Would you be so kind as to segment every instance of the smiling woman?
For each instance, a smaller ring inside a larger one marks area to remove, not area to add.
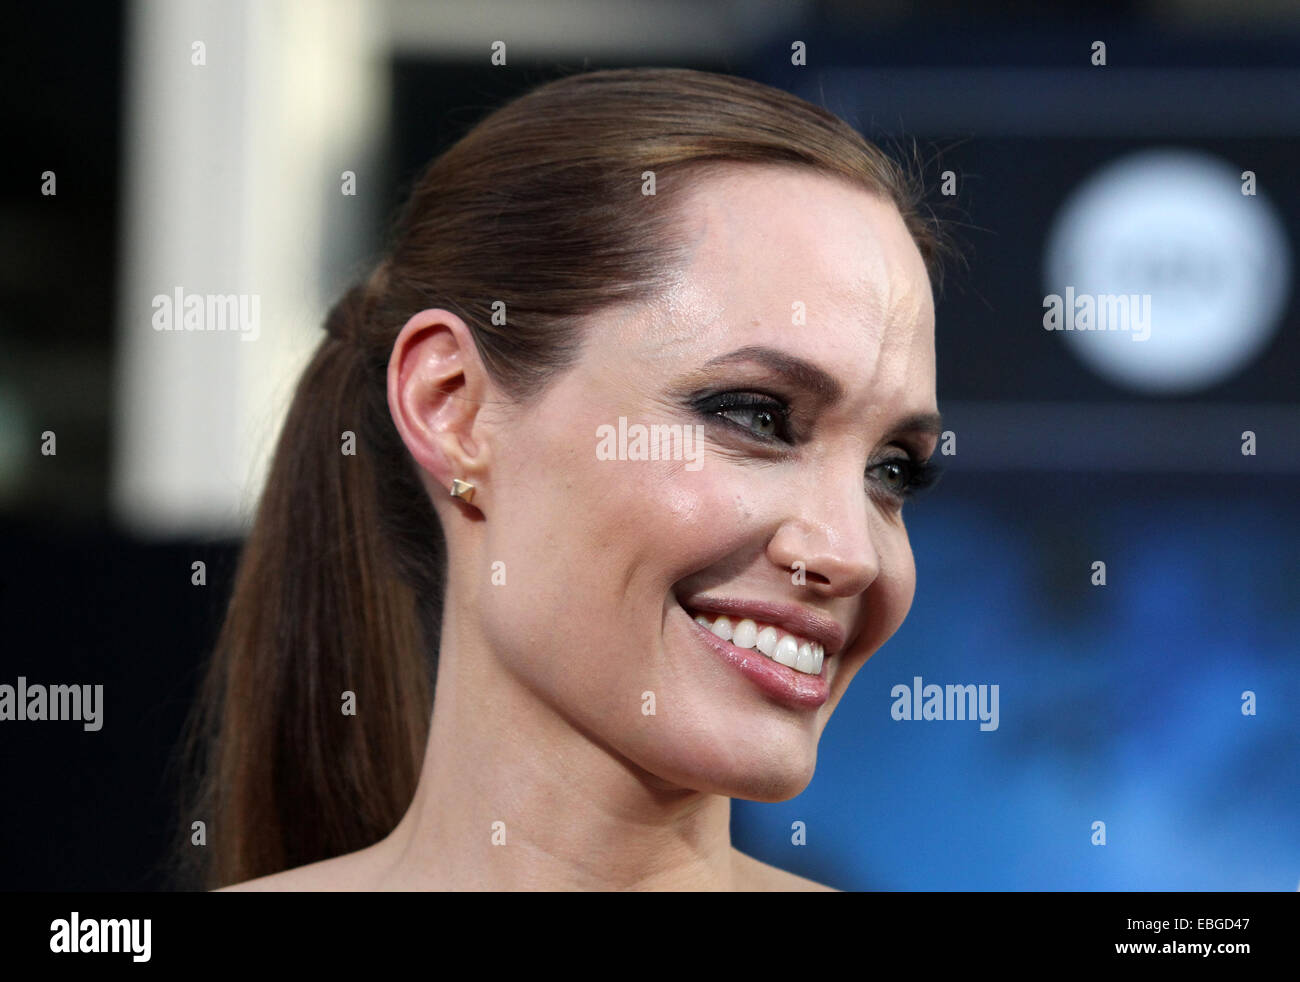
[[[286,420],[190,736],[197,781],[183,821],[209,820],[201,883],[250,889],[818,889],[818,885],[750,859],[730,846],[730,799],[788,800],[812,779],[820,734],[856,672],[905,619],[916,579],[902,512],[906,498],[928,482],[937,429],[932,281],[942,240],[918,212],[916,182],[837,117],[787,94],[743,79],[678,69],[596,71],[551,82],[496,111],[432,163],[415,187],[380,266],[339,301]],[[694,454],[601,455],[592,436],[625,420],[702,435]],[[339,454],[340,433],[356,432],[357,454]]]

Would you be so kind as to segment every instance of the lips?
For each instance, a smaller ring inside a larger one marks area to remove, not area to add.
[[[844,649],[845,631],[838,622],[828,616],[797,605],[776,602],[704,595],[678,597],[679,604],[693,617],[700,614],[708,616],[711,620],[724,615],[734,624],[746,619],[765,625],[770,625],[801,640],[822,645],[826,657],[832,657]]]
[[[771,699],[791,709],[802,711],[815,710],[827,702],[830,694],[830,685],[825,670],[818,664],[816,674],[801,670],[796,666],[780,663],[756,648],[742,648],[720,636],[712,626],[704,627],[687,608],[678,604],[678,611],[685,625],[702,649],[710,651],[742,676],[747,678]],[[806,662],[813,654],[806,649],[802,654],[805,659],[805,669],[815,667]],[[804,641],[801,648],[811,649],[811,642]]]

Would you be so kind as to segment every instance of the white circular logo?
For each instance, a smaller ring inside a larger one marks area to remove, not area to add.
[[[1203,389],[1230,377],[1261,352],[1274,334],[1290,293],[1291,249],[1272,205],[1263,194],[1245,195],[1240,171],[1219,159],[1195,150],[1159,150],[1139,152],[1106,166],[1083,183],[1063,204],[1049,236],[1045,259],[1046,290],[1060,313],[1062,333],[1079,359],[1107,380],[1142,392],[1172,395]]]

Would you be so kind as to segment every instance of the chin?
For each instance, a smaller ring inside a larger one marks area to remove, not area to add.
[[[787,750],[783,755],[767,752],[739,752],[722,759],[711,753],[706,761],[697,753],[689,759],[661,763],[649,772],[655,777],[655,785],[665,789],[673,788],[697,791],[766,803],[786,801],[801,794],[812,780],[816,764],[816,746],[805,752]],[[683,758],[691,752],[683,748]]]
[[[773,803],[787,801],[796,797],[806,789],[813,776],[812,768],[798,774],[777,774],[770,771],[750,775],[748,780],[727,794],[730,797],[765,803]]]
[[[770,765],[764,766],[760,764],[751,771],[741,774],[732,775],[724,788],[716,792],[728,797],[767,803],[783,802],[798,796],[806,789],[813,776],[814,767],[791,770],[774,770]]]

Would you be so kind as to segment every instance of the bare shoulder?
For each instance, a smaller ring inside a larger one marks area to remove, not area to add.
[[[371,867],[364,855],[369,850],[362,850],[223,887],[213,892],[319,892],[373,890]]]
[[[741,890],[747,892],[841,892],[834,888],[764,863],[733,848],[733,857],[736,863],[737,877]]]
[[[365,891],[377,889],[375,857],[366,849],[223,887],[216,892],[304,892]],[[762,862],[732,848],[738,887],[742,892],[841,892],[834,888]]]
[[[271,874],[221,888],[213,892],[292,892],[317,891],[322,889],[320,873],[306,872],[312,867],[306,866]]]

